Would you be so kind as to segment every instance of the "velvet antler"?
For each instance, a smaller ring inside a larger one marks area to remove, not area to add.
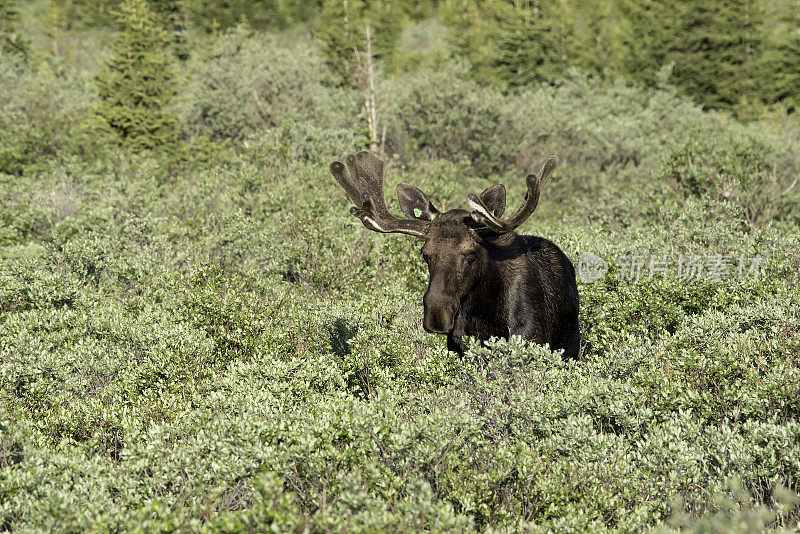
[[[468,195],[468,202],[473,211],[472,216],[476,221],[485,225],[500,234],[511,232],[527,220],[537,207],[541,190],[557,166],[559,161],[558,156],[552,156],[545,162],[538,174],[531,174],[526,177],[527,189],[524,201],[513,216],[505,220],[499,218],[500,214],[493,214],[480,197],[474,194]]]
[[[386,207],[384,195],[384,181],[385,165],[383,161],[366,151],[355,154],[349,154],[346,159],[349,174],[345,169],[345,165],[337,161],[330,164],[330,170],[337,181],[346,192],[355,205],[349,211],[361,220],[365,227],[371,230],[384,233],[401,233],[420,237],[424,236],[430,223],[417,219],[406,220],[398,218],[389,213]]]

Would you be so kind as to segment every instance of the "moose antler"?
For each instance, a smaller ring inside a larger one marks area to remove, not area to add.
[[[330,171],[356,206],[351,208],[350,212],[361,220],[364,226],[371,230],[384,233],[402,233],[421,237],[425,235],[429,223],[419,220],[406,220],[397,218],[390,214],[386,207],[384,195],[384,179],[385,165],[383,161],[366,151],[347,155],[346,161],[349,172],[349,176],[345,169],[345,165],[335,160],[330,166]]]
[[[547,181],[557,166],[559,161],[558,157],[554,155],[549,158],[542,167],[538,174],[531,174],[526,177],[527,191],[523,203],[512,217],[506,220],[501,220],[486,207],[481,198],[474,194],[468,195],[468,203],[473,210],[472,217],[478,222],[484,224],[496,232],[501,234],[510,232],[525,222],[535,210],[538,204],[541,188]]]

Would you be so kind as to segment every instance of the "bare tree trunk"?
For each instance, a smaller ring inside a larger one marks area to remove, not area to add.
[[[371,149],[374,152],[376,148],[378,139],[377,130],[377,117],[375,93],[373,59],[371,45],[371,34],[370,27],[366,26],[366,51],[367,73],[368,89],[369,101]]]
[[[358,74],[358,84],[362,91],[370,140],[370,148],[373,152],[377,149],[379,140],[378,131],[377,117],[376,94],[374,80],[374,69],[371,39],[371,31],[368,25],[366,28],[366,46],[365,57],[366,66],[362,62],[362,58],[357,46],[354,49],[356,59]],[[381,151],[383,143],[381,138]]]

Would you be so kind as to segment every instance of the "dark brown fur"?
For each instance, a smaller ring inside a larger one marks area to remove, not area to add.
[[[472,336],[483,341],[492,337],[509,338],[512,334],[540,344],[548,344],[553,349],[564,349],[564,357],[577,357],[579,348],[578,296],[573,265],[555,244],[541,237],[519,235],[512,233],[488,235],[476,240],[469,229],[474,223],[466,210],[451,210],[434,218],[422,249],[430,274],[429,285],[424,297],[424,327],[427,332],[447,334],[448,349],[461,354],[465,351],[464,336]]]
[[[401,208],[409,220],[396,219],[386,211],[383,196],[383,163],[366,151],[346,158],[351,175],[344,174],[344,165],[337,162],[331,165],[331,171],[356,204],[351,210],[369,228],[376,231],[405,233],[419,237],[424,241],[422,253],[429,268],[429,284],[423,299],[424,309],[423,326],[427,332],[447,334],[447,348],[463,355],[466,348],[463,338],[468,335],[484,341],[492,337],[507,338],[516,334],[529,341],[564,350],[564,357],[577,357],[580,341],[578,318],[579,300],[573,264],[556,245],[541,237],[518,235],[512,231],[535,210],[540,189],[557,165],[557,158],[550,158],[538,175],[531,175],[527,178],[529,190],[524,203],[513,217],[504,221],[499,218],[505,210],[505,188],[495,185],[478,196],[470,195],[470,203],[476,211],[454,209],[440,214],[420,190],[405,184],[398,185],[398,196]]]

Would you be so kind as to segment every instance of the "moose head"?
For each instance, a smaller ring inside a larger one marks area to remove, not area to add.
[[[502,263],[497,260],[508,255],[509,247],[514,247],[514,230],[530,217],[537,207],[541,189],[555,169],[559,161],[556,156],[550,157],[538,173],[526,176],[527,190],[523,203],[509,219],[502,219],[506,206],[506,191],[504,185],[493,185],[479,195],[471,194],[467,198],[472,211],[457,208],[440,213],[425,194],[416,187],[404,183],[398,184],[397,193],[400,207],[406,219],[397,218],[388,212],[384,196],[385,163],[372,154],[363,151],[346,157],[347,171],[343,163],[336,161],[331,164],[330,171],[355,205],[350,211],[370,230],[383,233],[401,233],[417,237],[424,241],[422,254],[429,268],[429,283],[424,298],[424,329],[430,333],[450,333],[456,351],[461,352],[460,338],[463,333],[485,337],[496,335],[506,337],[513,332],[513,319],[500,317],[486,318],[484,326],[473,333],[469,332],[470,322],[479,323],[481,310],[477,309],[462,314],[462,304],[470,300],[474,309],[477,302],[492,298],[491,293],[496,291],[495,300],[509,300],[509,291],[515,288],[502,285],[510,277],[503,270],[525,270],[527,266],[515,261]],[[494,306],[484,306],[485,310],[501,307],[496,301]],[[456,321],[461,314],[462,328],[457,328]]]

